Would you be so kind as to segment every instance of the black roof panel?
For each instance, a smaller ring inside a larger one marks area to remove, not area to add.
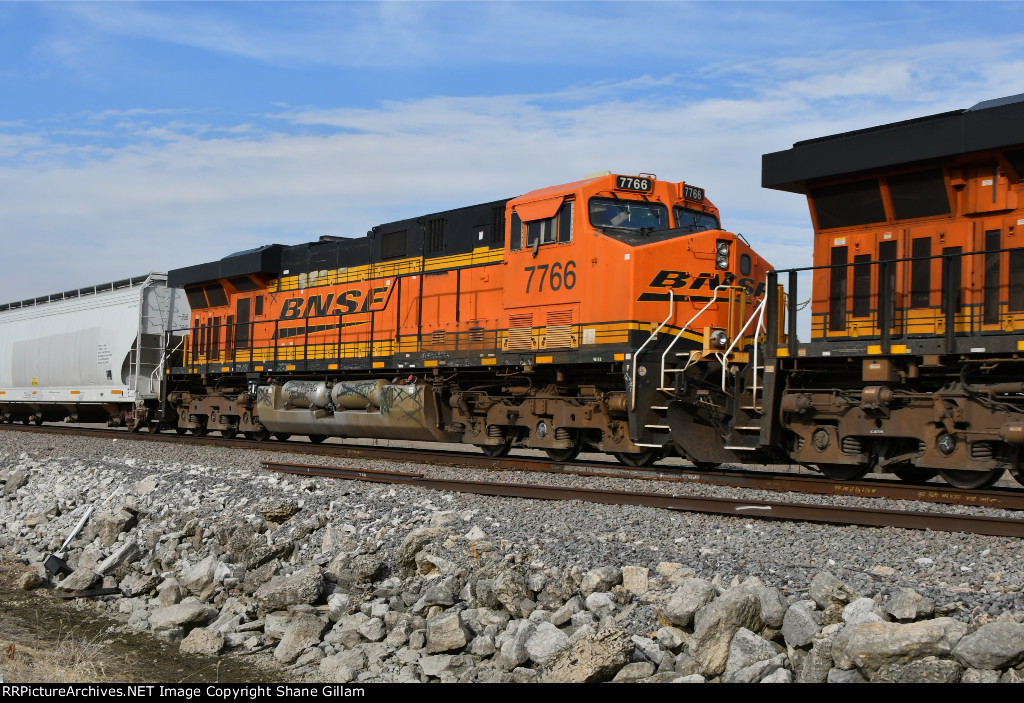
[[[809,181],[854,174],[898,165],[929,161],[984,150],[1024,144],[1024,94],[979,103],[970,109],[955,111],[814,139],[798,142],[790,150],[762,155],[762,187],[805,194]]]

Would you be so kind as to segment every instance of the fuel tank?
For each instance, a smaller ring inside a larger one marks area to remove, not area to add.
[[[355,438],[371,438],[421,441],[459,442],[460,435],[445,431],[437,394],[426,384],[393,385],[380,380],[336,385],[331,393],[336,403],[333,411],[317,404],[325,399],[326,388],[320,388],[320,383],[310,383],[299,389],[297,382],[259,387],[256,409],[261,422],[270,432]],[[345,404],[356,406],[345,408]]]

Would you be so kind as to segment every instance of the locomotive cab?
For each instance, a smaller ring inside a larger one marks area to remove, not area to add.
[[[688,367],[706,374],[708,365],[693,362],[713,361],[718,369],[744,361],[755,332],[749,323],[765,291],[765,276],[771,267],[739,236],[721,229],[718,209],[706,197],[702,187],[662,181],[650,174],[627,176],[604,173],[558,187],[535,191],[510,201],[508,208],[509,233],[505,264],[508,268],[503,300],[508,317],[508,350],[537,351],[536,362],[560,363],[569,349],[578,349],[588,362],[621,362],[627,387],[609,393],[612,407],[621,408],[628,421],[620,451],[604,437],[599,446],[629,464],[646,463],[661,453],[680,449],[666,418],[669,404],[683,392]],[[526,330],[540,323],[540,334],[530,335]]]

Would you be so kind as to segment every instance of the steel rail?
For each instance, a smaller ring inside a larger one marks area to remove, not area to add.
[[[0,430],[56,434],[75,434],[108,438],[114,435],[119,439],[176,443],[184,442],[206,446],[309,455],[424,463],[433,465],[477,467],[497,471],[519,471],[567,474],[615,479],[704,484],[748,489],[848,497],[902,500],[1024,511],[1024,490],[1008,488],[973,490],[956,489],[940,483],[915,485],[896,480],[881,479],[841,482],[809,475],[755,470],[699,470],[694,467],[670,467],[625,468],[611,462],[589,461],[555,462],[547,458],[510,456],[498,458],[467,452],[440,452],[435,449],[376,447],[363,445],[313,444],[301,441],[258,441],[210,436],[195,437],[190,435],[134,433],[123,430],[72,427],[1,425]]]
[[[644,506],[686,512],[725,515],[739,517],[878,527],[890,527],[1024,538],[1024,520],[1007,518],[914,511],[898,511],[822,505],[686,496],[668,494],[516,483],[500,483],[432,478],[416,473],[318,466],[265,461],[261,465],[267,470],[300,475],[406,485],[429,489],[501,497],[526,498],[544,500],[573,500],[599,504]]]

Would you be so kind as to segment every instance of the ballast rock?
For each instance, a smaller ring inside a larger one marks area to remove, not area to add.
[[[180,645],[183,651],[221,656],[253,652],[288,666],[290,675],[335,682],[404,681],[708,681],[763,682],[1017,680],[1024,655],[1024,616],[1016,610],[962,606],[970,592],[898,588],[888,576],[833,567],[834,573],[810,570],[802,581],[790,585],[763,569],[754,576],[726,566],[721,548],[714,553],[714,569],[702,564],[696,551],[690,565],[666,560],[618,538],[594,542],[616,559],[580,565],[578,550],[564,545],[588,538],[573,516],[595,525],[605,507],[543,505],[547,533],[530,532],[537,518],[516,522],[520,508],[491,498],[456,497],[447,502],[406,487],[336,486],[329,482],[269,481],[258,471],[213,463],[182,465],[157,457],[128,465],[97,460],[72,472],[51,452],[31,468],[31,491],[0,498],[0,520],[19,527],[30,514],[53,515],[48,521],[0,534],[0,544],[6,552],[36,560],[58,548],[91,501],[101,500],[121,483],[132,486],[156,474],[162,486],[189,486],[181,496],[162,489],[117,496],[106,512],[134,517],[108,546],[96,525],[73,540],[64,557],[79,576],[46,577],[53,586],[98,581],[101,572],[120,586],[123,595],[91,602],[132,632],[146,631]],[[268,492],[301,510],[279,524],[266,519],[256,506],[269,504]],[[454,514],[488,525],[489,542],[467,540],[465,523]],[[660,525],[665,541],[645,532],[645,540],[669,552],[675,532]],[[801,540],[799,529],[782,525],[786,540]],[[196,456],[218,457],[214,450],[192,449]],[[561,518],[567,532],[553,531]],[[12,462],[0,458],[0,472]]]

